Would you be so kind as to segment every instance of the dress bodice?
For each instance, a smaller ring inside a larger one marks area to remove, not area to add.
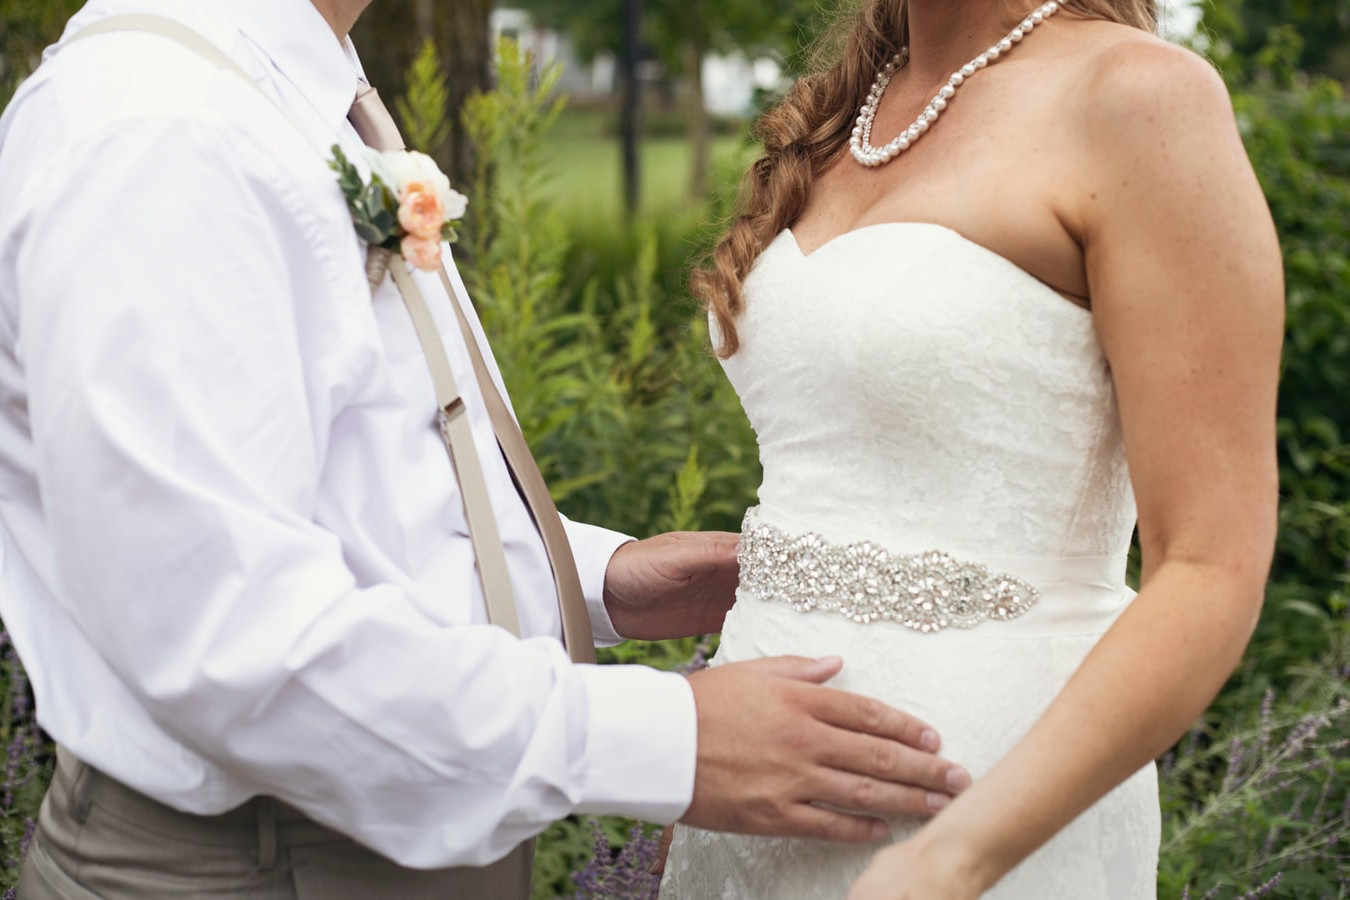
[[[759,514],[785,528],[814,531],[839,542],[872,538],[901,553],[937,548],[957,555],[1012,557],[1118,556],[1127,550],[1135,517],[1113,384],[1090,314],[1007,259],[941,225],[891,222],[847,232],[806,256],[786,229],[765,250],[744,284],[745,310],[737,324],[741,349],[723,363],[758,437],[763,470]]]
[[[741,349],[723,363],[758,436],[764,472],[759,508],[748,513],[742,533],[740,583],[713,666],[783,655],[842,658],[844,666],[829,683],[917,716],[941,734],[942,755],[965,766],[978,783],[1038,720],[1134,595],[1124,583],[1125,557],[1135,516],[1113,384],[1090,314],[1006,259],[943,226],[907,223],[872,226],[846,233],[806,257],[786,230],[761,254],[744,285],[745,309],[738,323]],[[986,900],[1154,900],[1160,828],[1156,774],[1149,764],[1075,820],[983,895]],[[725,834],[677,827],[662,885],[662,900],[822,899],[843,897],[877,847]],[[891,819],[891,841],[919,834],[922,818]]]

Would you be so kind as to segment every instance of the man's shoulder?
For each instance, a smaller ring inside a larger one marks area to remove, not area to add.
[[[278,107],[274,91],[283,85],[269,63],[237,27],[209,16],[171,16],[214,44],[245,71],[234,71],[162,35],[131,31],[76,38],[82,29],[106,16],[124,12],[163,13],[152,4],[133,0],[95,0],[71,21],[61,42],[48,51],[39,70],[24,84],[0,120],[0,197],[0,260],[31,232],[33,221],[54,222],[54,197],[73,207],[59,214],[101,217],[117,222],[127,206],[141,203],[148,192],[171,197],[183,219],[227,238],[238,233],[254,243],[261,233],[290,248],[297,260],[327,258],[356,248],[349,215],[327,160],[328,149],[301,129]],[[204,5],[184,0],[184,11]]]
[[[0,134],[22,127],[26,117],[42,118],[67,140],[78,141],[82,136],[118,127],[134,128],[137,120],[170,117],[188,120],[207,126],[221,126],[233,120],[247,122],[262,99],[252,86],[171,40],[156,34],[133,31],[107,33],[85,38],[79,36],[85,27],[105,17],[80,14],[73,18],[62,40],[48,50],[40,67],[16,93],[5,118],[10,121]],[[211,42],[230,38],[219,29],[197,28],[203,23],[189,24]]]
[[[229,55],[245,72],[230,71],[173,39],[157,34],[133,30],[79,37],[86,27],[124,11],[165,15],[155,3],[91,3],[71,20],[60,42],[48,50],[40,68],[18,91],[0,123],[0,184],[16,179],[27,188],[45,176],[84,177],[101,167],[102,157],[114,148],[124,160],[140,152],[154,159],[185,152],[204,152],[276,187],[327,187],[331,177],[324,168],[323,158],[258,86],[269,78],[265,60],[249,53],[247,42],[231,23],[203,12],[200,4],[186,2],[173,18]],[[116,171],[102,171],[99,177],[116,178]]]

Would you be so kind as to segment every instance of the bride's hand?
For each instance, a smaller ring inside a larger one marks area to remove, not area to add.
[[[847,900],[977,900],[983,891],[973,868],[965,862],[960,854],[925,839],[922,833],[909,841],[890,846],[878,852],[848,893]]]

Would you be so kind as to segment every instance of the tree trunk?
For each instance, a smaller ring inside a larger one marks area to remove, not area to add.
[[[640,205],[640,175],[638,150],[640,98],[641,87],[638,81],[637,71],[641,50],[641,0],[624,0],[624,37],[619,62],[622,95],[620,121],[620,136],[622,148],[624,211],[629,222],[635,219]]]
[[[451,131],[446,147],[416,148],[434,156],[456,186],[466,184],[474,172],[472,148],[459,118],[465,100],[474,92],[491,89],[490,0],[382,0],[363,15],[352,32],[370,82],[377,87],[392,110],[394,99],[405,91],[405,73],[425,37],[430,33],[447,76],[449,97],[446,114]]]
[[[415,4],[414,16],[417,32],[424,35],[430,33],[434,27],[434,0],[414,0]]]
[[[420,0],[383,0],[359,18],[352,32],[352,39],[360,55],[368,79],[379,91],[392,112],[395,99],[403,93],[406,70],[423,36],[419,29],[408,26],[415,21]]]
[[[709,191],[710,136],[709,117],[706,109],[702,68],[705,51],[705,44],[700,23],[694,23],[690,38],[684,49],[684,65],[688,87],[687,134],[691,155],[690,184],[690,197],[697,201],[706,197]],[[690,4],[690,15],[697,15],[697,5]]]
[[[466,100],[473,94],[491,89],[493,49],[491,45],[490,18],[493,6],[492,0],[442,0],[434,3],[436,43],[448,78],[450,136],[446,152],[441,161],[453,184],[467,184],[475,170],[474,149],[463,126],[460,114]]]

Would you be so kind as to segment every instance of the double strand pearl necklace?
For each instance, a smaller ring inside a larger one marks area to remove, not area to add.
[[[913,123],[888,144],[878,147],[871,145],[870,140],[879,103],[894,73],[909,62],[909,47],[905,47],[879,72],[866,101],[862,106],[850,139],[850,149],[853,157],[865,167],[882,166],[907,149],[934,124],[955,94],[958,87],[977,72],[1007,53],[1031,31],[1060,8],[1058,0],[1049,0],[1026,17],[1004,38],[954,73]]]

